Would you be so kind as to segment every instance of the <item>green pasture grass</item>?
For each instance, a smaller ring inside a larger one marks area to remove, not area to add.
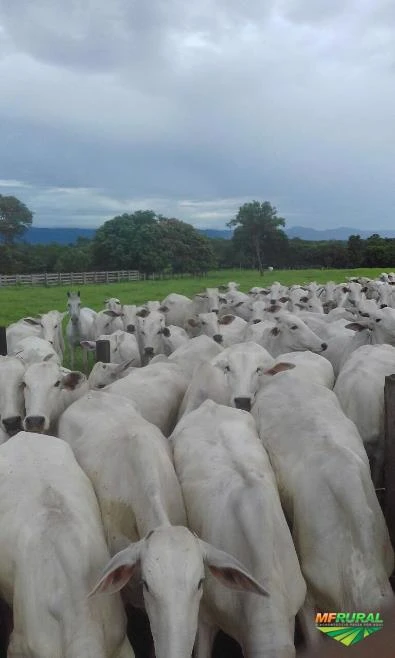
[[[206,287],[214,287],[232,281],[239,282],[241,291],[246,292],[253,286],[267,286],[277,281],[285,285],[300,284],[311,282],[324,283],[328,281],[343,282],[350,276],[365,276],[374,278],[383,271],[379,268],[363,268],[351,270],[318,269],[302,270],[281,270],[266,272],[261,277],[256,270],[244,270],[234,269],[211,272],[204,277],[168,279],[164,280],[124,282],[120,283],[84,285],[78,287],[62,286],[53,286],[49,287],[20,285],[0,288],[0,326],[5,326],[25,316],[35,316],[53,309],[65,312],[67,303],[67,291],[80,289],[82,304],[98,311],[104,307],[104,302],[107,297],[118,297],[122,303],[139,305],[151,300],[163,300],[169,293],[174,292],[190,296],[202,291]],[[81,368],[82,361],[79,354],[75,367]],[[66,355],[65,367],[70,361]],[[65,317],[64,326],[68,323]]]

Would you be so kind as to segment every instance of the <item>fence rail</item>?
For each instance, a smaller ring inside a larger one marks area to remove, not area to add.
[[[53,285],[74,285],[112,283],[130,281],[160,280],[192,278],[201,278],[207,276],[207,272],[176,273],[152,273],[148,274],[142,273],[136,270],[124,270],[120,271],[90,272],[58,273],[47,273],[27,274],[5,275],[0,274],[0,286],[27,285],[33,286],[38,285],[50,286]]]
[[[138,271],[134,270],[128,270],[126,271],[86,272],[25,274],[7,275],[0,275],[0,286],[8,286],[24,284],[27,285],[62,285],[106,283],[112,283],[126,281],[138,281],[146,277]]]

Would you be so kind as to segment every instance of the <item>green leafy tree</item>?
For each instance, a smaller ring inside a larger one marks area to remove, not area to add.
[[[360,235],[351,235],[348,240],[347,246],[349,259],[350,267],[357,268],[362,266],[364,260],[365,252],[365,244]]]
[[[32,224],[33,214],[27,207],[26,205],[13,196],[6,196],[0,195],[0,234],[5,244],[13,244],[16,238],[22,236],[27,229]]]
[[[206,271],[216,264],[215,256],[208,239],[203,236],[190,225],[177,219],[169,219],[150,211],[139,211],[132,214],[124,214],[106,222],[96,233],[93,243],[93,261],[96,266],[105,269],[137,269],[144,273],[171,271],[178,272],[195,272]]]
[[[200,233],[191,225],[177,219],[160,218],[158,227],[159,229],[161,247],[168,257],[169,265],[174,273],[188,272],[193,273],[198,273],[205,272],[216,267],[217,261],[212,245],[212,241]]]
[[[264,259],[268,260],[275,245],[278,249],[278,244],[279,234],[282,235],[283,245],[285,245],[287,239],[285,233],[279,228],[285,226],[285,219],[278,216],[277,209],[268,202],[252,201],[241,206],[236,217],[229,222],[227,226],[236,228],[232,239],[239,250],[242,249],[244,253],[249,254],[259,270],[263,275]]]

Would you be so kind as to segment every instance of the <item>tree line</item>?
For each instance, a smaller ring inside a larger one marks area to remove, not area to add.
[[[231,240],[206,237],[189,224],[178,219],[165,217],[149,210],[120,215],[104,223],[96,232],[92,240],[79,238],[76,243],[67,246],[58,244],[34,245],[21,241],[24,232],[32,222],[33,213],[14,197],[0,196],[0,273],[7,274],[38,272],[68,272],[135,269],[145,273],[187,273],[197,274],[220,268],[234,268],[257,269],[262,273],[269,266],[279,269],[381,267],[393,267],[395,260],[395,239],[383,238],[376,233],[366,239],[354,234],[346,241],[308,241],[297,238],[289,239],[284,231],[285,219],[279,216],[277,209],[268,202],[252,201],[241,206],[236,216],[228,222],[228,226],[234,229]]]

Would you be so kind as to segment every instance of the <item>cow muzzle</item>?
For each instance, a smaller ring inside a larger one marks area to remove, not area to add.
[[[27,416],[24,421],[25,431],[32,432],[43,433],[45,428],[45,422],[46,420],[44,416]]]
[[[21,416],[11,416],[13,417],[3,418],[2,421],[3,425],[8,435],[12,436],[23,429],[22,426],[22,420]]]
[[[237,397],[235,398],[234,399],[235,407],[238,409],[243,410],[248,412],[251,411],[251,398],[249,397]]]

